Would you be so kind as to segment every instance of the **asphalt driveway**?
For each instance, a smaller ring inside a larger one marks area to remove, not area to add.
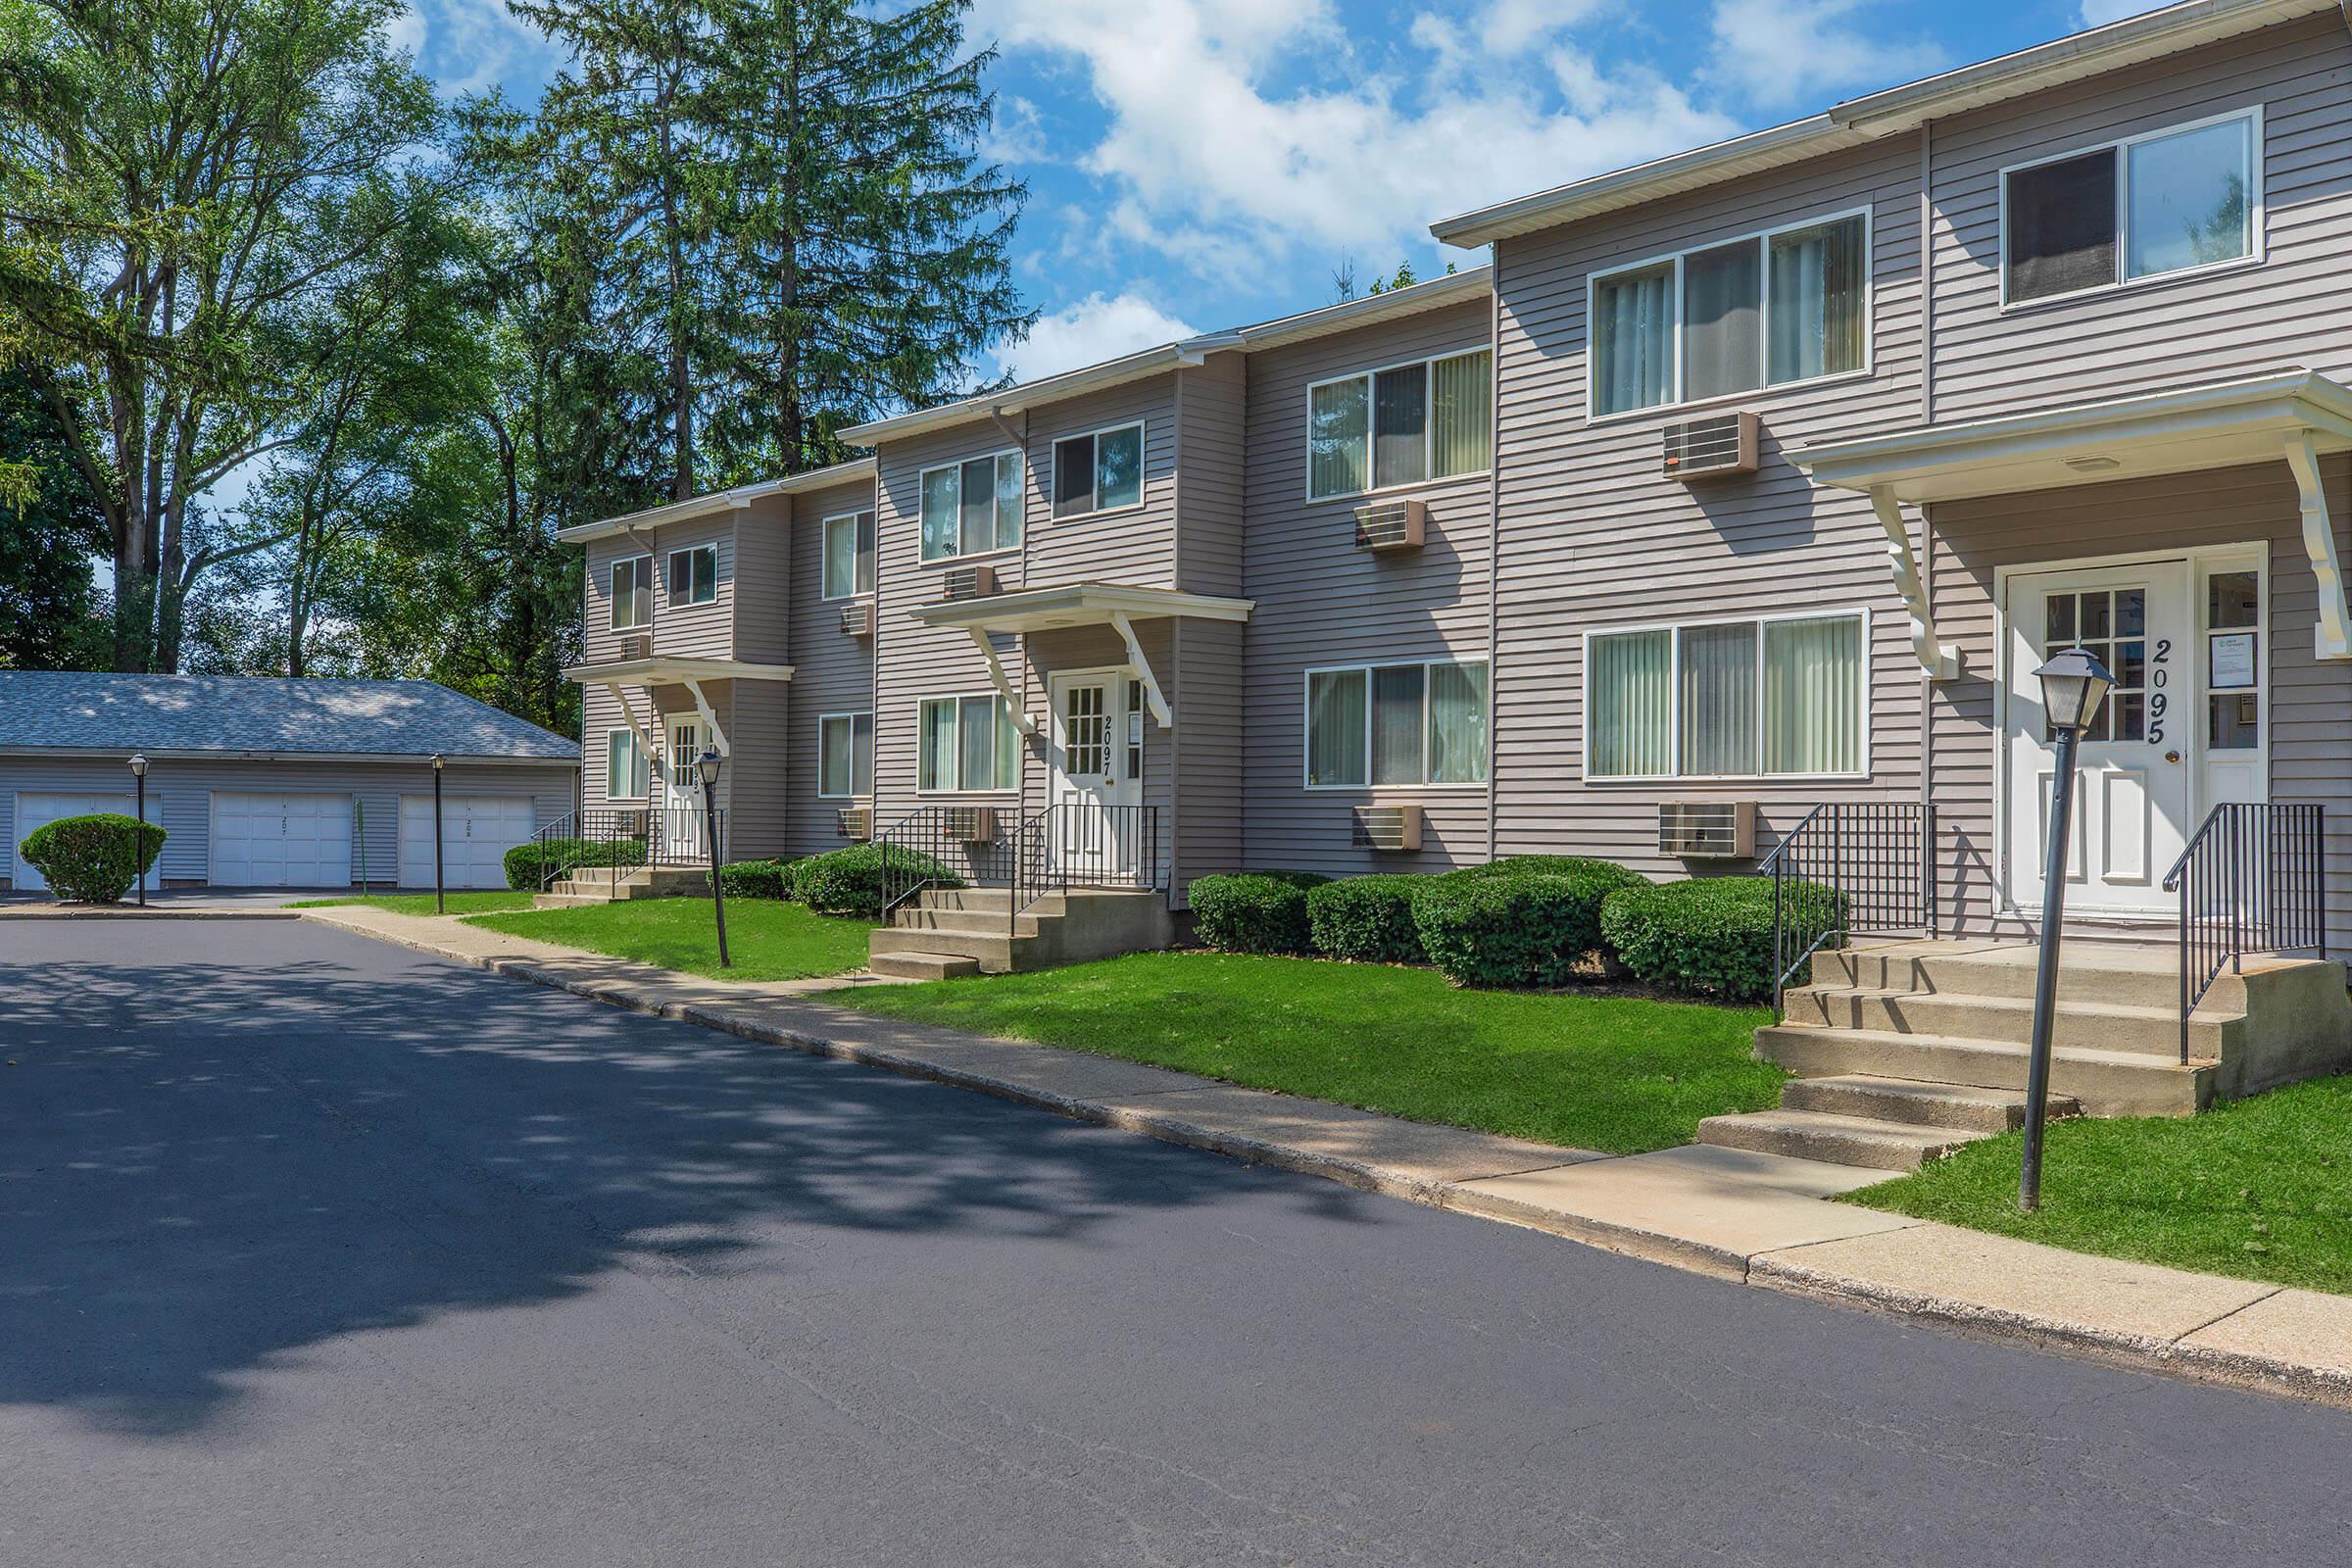
[[[1326,1564],[2221,1564],[2340,1561],[2352,1524],[2343,1483],[2352,1414],[2036,1355],[1673,1272],[1539,1235],[1237,1164],[968,1094],[608,1008],[305,923],[0,921],[0,1563],[26,1568],[336,1565]]]

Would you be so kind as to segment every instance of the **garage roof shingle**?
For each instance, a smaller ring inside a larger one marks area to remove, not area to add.
[[[577,743],[430,681],[0,671],[0,751],[82,750],[329,756],[428,756],[437,752],[454,759],[576,760]]]

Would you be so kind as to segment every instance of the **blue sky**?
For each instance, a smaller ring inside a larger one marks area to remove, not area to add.
[[[1408,260],[1425,275],[1468,255],[1438,247],[1425,230],[1434,218],[1816,111],[1838,97],[2003,52],[2152,7],[2144,0],[1659,0],[1638,5],[1588,0],[975,0],[968,35],[998,48],[999,127],[987,152],[1030,182],[1032,194],[1014,250],[1018,283],[1045,315],[1034,337],[1005,357],[1020,375],[1042,374],[1201,330],[1252,321],[1331,302],[1334,270],[1350,259],[1360,280]],[[415,0],[396,35],[449,93],[499,85],[528,103],[558,61],[498,0]]]

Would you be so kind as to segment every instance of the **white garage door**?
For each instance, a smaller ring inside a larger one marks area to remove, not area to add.
[[[47,885],[37,872],[22,858],[21,842],[37,828],[65,817],[101,812],[133,814],[135,803],[132,794],[24,792],[16,797],[15,842],[11,846],[12,885],[18,891],[45,891]],[[160,819],[160,798],[151,792],[147,802],[149,822]],[[151,870],[147,877],[150,892],[157,888],[156,873]]]
[[[341,888],[351,883],[352,798],[347,794],[213,792],[211,883],[230,887]]]
[[[446,794],[442,803],[444,886],[453,889],[502,889],[507,886],[503,858],[508,849],[530,840],[533,829],[533,807],[529,797]],[[428,794],[402,797],[400,851],[400,885],[430,890],[434,885],[433,835],[433,798]]]

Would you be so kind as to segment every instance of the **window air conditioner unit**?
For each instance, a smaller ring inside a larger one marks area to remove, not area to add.
[[[1355,541],[1357,548],[1382,553],[1416,549],[1424,545],[1428,508],[1425,501],[1409,499],[1372,505],[1360,509],[1356,514]]]
[[[1759,416],[1750,411],[1703,417],[1667,425],[1663,432],[1663,472],[1669,477],[1688,481],[1704,478],[1754,473],[1758,469]]]
[[[995,596],[999,591],[996,568],[988,564],[951,569],[944,574],[944,597],[950,601],[961,601]]]
[[[840,629],[844,634],[855,637],[871,636],[873,631],[873,607],[870,601],[860,600],[843,604],[840,613]]]
[[[967,845],[993,843],[998,837],[997,812],[992,806],[951,808],[947,809],[947,827],[950,838],[955,842]]]
[[[1661,803],[1658,808],[1658,854],[1688,859],[1744,859],[1753,858],[1755,803],[1749,801]]]
[[[627,661],[643,660],[652,657],[652,638],[646,635],[624,636],[620,643],[620,659]]]
[[[871,815],[869,807],[845,807],[837,808],[837,832],[839,836],[855,841],[868,841],[871,837]]]
[[[1354,847],[1389,853],[1406,853],[1419,851],[1422,840],[1422,808],[1417,806],[1360,807],[1352,810],[1351,841]]]

